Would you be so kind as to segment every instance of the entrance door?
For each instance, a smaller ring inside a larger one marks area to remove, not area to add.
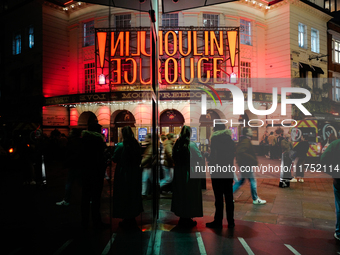
[[[111,137],[111,141],[115,143],[121,142],[122,140],[121,133],[121,129],[126,126],[130,126],[136,137],[136,134],[135,119],[133,115],[130,111],[126,110],[122,110],[117,114],[116,112],[112,114],[111,119],[111,133],[110,131]]]
[[[160,120],[161,134],[164,134],[173,133],[176,135],[180,134],[182,126],[184,125],[184,118],[182,114],[178,111],[173,109],[171,110],[165,110],[160,116]]]

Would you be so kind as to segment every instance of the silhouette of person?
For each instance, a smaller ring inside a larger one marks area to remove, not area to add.
[[[193,227],[197,225],[197,222],[192,220],[193,217],[202,217],[203,215],[201,184],[201,179],[190,178],[190,172],[194,170],[194,165],[193,163],[202,161],[202,156],[196,144],[190,141],[191,133],[191,128],[188,126],[183,126],[179,138],[175,143],[173,147],[172,157],[175,165],[174,169],[173,188],[173,194],[172,198],[171,211],[180,217],[178,224],[179,226],[188,227]]]
[[[101,134],[101,125],[97,124],[90,124],[87,130],[82,131],[81,154],[81,173],[82,191],[81,206],[82,226],[87,229],[89,222],[89,216],[91,211],[92,220],[94,228],[105,228],[109,226],[101,221],[100,205],[101,195],[103,187],[103,183],[106,167],[104,152],[106,145]]]
[[[214,193],[215,199],[215,214],[213,222],[206,223],[206,227],[213,228],[222,228],[223,214],[223,194],[225,198],[226,208],[226,212],[228,224],[228,228],[234,228],[235,225],[234,220],[233,187],[233,181],[234,175],[233,171],[228,171],[224,173],[212,173],[211,175],[212,185]],[[227,129],[224,124],[215,124],[214,131],[211,137],[211,152],[208,158],[209,166],[222,167],[226,166],[229,170],[231,166],[233,166],[235,151],[235,144],[231,137],[231,130]]]
[[[234,184],[233,189],[234,194],[243,183],[247,177],[250,183],[251,193],[253,201],[253,204],[259,205],[266,204],[266,200],[260,199],[257,194],[257,185],[255,177],[251,167],[259,165],[256,156],[255,151],[251,143],[252,131],[250,128],[245,127],[242,131],[242,135],[240,139],[239,143],[236,149],[236,159],[241,171],[241,177],[242,177],[239,181]],[[249,167],[250,171],[244,171]]]
[[[130,126],[126,126],[121,130],[123,142],[118,143],[113,154],[112,159],[113,162],[117,163],[114,176],[113,195],[113,217],[124,219],[119,224],[120,227],[129,228],[137,226],[135,218],[143,211],[141,192],[141,177],[142,172],[140,167],[141,161],[141,149],[137,140],[135,139],[134,134]]]

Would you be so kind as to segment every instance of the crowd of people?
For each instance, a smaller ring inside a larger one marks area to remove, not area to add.
[[[122,141],[115,146],[113,154],[107,153],[107,148],[100,130],[100,124],[90,125],[87,130],[81,132],[76,129],[72,130],[68,139],[66,153],[65,164],[69,169],[64,199],[56,205],[69,205],[72,184],[77,176],[80,176],[82,187],[81,212],[83,228],[88,228],[91,214],[93,227],[109,227],[109,225],[102,222],[100,214],[100,201],[107,164],[110,160],[116,164],[114,173],[112,203],[112,217],[123,219],[118,225],[123,228],[130,228],[137,227],[136,217],[143,212],[143,199],[147,199],[152,192],[153,166],[156,160],[153,156],[153,147],[151,134],[147,134],[145,138],[146,148],[142,150],[141,145],[136,139],[130,126],[122,128],[121,133]],[[251,142],[252,132],[251,128],[244,127],[237,146],[232,139],[230,130],[223,124],[216,124],[210,139],[210,152],[202,155],[195,143],[191,141],[191,128],[184,125],[178,138],[173,134],[161,135],[158,146],[159,150],[158,167],[160,191],[172,195],[171,210],[179,218],[178,226],[189,228],[195,227],[197,223],[193,218],[203,217],[203,209],[201,185],[201,178],[190,178],[197,165],[216,166],[234,166],[234,158],[239,167],[248,167],[257,166],[258,162],[254,147]],[[250,172],[241,172],[240,179],[235,178],[234,172],[230,171],[222,176],[216,173],[211,173],[212,186],[215,198],[215,210],[214,221],[205,223],[207,228],[222,228],[224,205],[225,204],[228,228],[235,228],[234,213],[234,202],[233,195],[247,178],[250,183],[251,194],[254,206],[266,204],[266,200],[259,198],[257,191],[257,185],[254,173]],[[309,146],[308,137],[303,136],[298,144],[294,149],[289,134],[281,133],[275,137],[272,132],[264,135],[263,140],[271,144],[268,151],[273,158],[281,158],[281,166],[297,166],[296,176],[291,176],[291,173],[281,173],[279,187],[289,187],[290,182],[303,182],[303,169],[298,166],[303,166],[306,159]],[[340,143],[338,139],[328,147],[321,159],[325,162],[333,162],[329,161],[339,149]],[[337,179],[335,178],[334,189],[337,212],[337,219],[340,219],[340,190]],[[340,239],[340,220],[337,221],[335,238]],[[82,164],[75,164],[73,158],[79,158]],[[275,145],[280,142],[280,146]]]

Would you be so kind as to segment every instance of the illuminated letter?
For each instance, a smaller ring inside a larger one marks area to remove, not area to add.
[[[300,110],[303,114],[308,116],[313,115],[301,104],[308,102],[311,98],[311,93],[307,89],[301,88],[292,87],[288,87],[286,88],[282,88],[281,91],[281,115],[286,115],[286,105],[289,104],[295,104]],[[306,95],[306,97],[297,99],[298,98],[292,99],[288,99],[286,98],[286,94],[290,92],[291,93],[302,93]]]
[[[235,60],[236,48],[237,35],[237,31],[227,31],[228,39],[229,51],[231,63],[232,68],[235,64]]]
[[[162,56],[164,54],[163,51],[163,31],[159,31],[158,39],[159,41],[159,56]]]
[[[130,46],[130,33],[131,32],[127,31],[125,33],[125,56],[129,56],[130,54],[129,50]]]
[[[150,78],[148,82],[145,82],[142,77],[142,58],[138,59],[140,60],[140,76],[139,74],[140,83],[144,85],[151,84],[151,80]]]
[[[193,42],[194,46],[193,44],[194,55],[197,56],[201,56],[204,54],[202,53],[198,53],[197,50],[198,45],[197,44],[197,31],[193,31]]]
[[[113,75],[114,74],[116,73],[117,77],[117,82],[114,82],[113,80],[112,84],[121,84],[121,59],[113,59],[110,61],[116,61],[117,65],[117,69],[112,71]]]
[[[191,48],[192,50],[191,45],[192,47],[191,42],[191,31],[188,31],[187,34],[188,37],[187,42],[188,48],[187,53],[184,53],[183,50],[183,31],[179,31],[179,51],[182,56],[188,56],[191,52]]]
[[[161,62],[162,61],[158,60],[158,81],[161,85],[162,83],[161,71],[162,65],[161,67]]]
[[[186,81],[185,72],[186,74],[185,70],[186,66],[185,65],[185,58],[181,58],[181,78],[183,82],[183,83],[188,84],[189,84],[193,81],[194,77],[194,58],[190,58],[190,80],[188,81]]]
[[[145,56],[151,57],[150,56],[150,54],[146,53],[146,31],[141,31],[141,53]]]
[[[216,89],[221,88],[226,88],[230,90],[232,94],[233,100],[233,115],[243,115],[244,113],[244,97],[243,93],[240,88],[237,87],[233,85],[227,84],[215,84],[215,87]]]
[[[137,51],[136,53],[132,53],[131,56],[140,56],[141,48],[141,40],[140,31],[138,31],[137,34],[137,40],[136,45]]]
[[[214,50],[214,42],[217,48],[218,54],[221,56],[223,56],[223,32],[221,31],[219,31],[219,44],[218,44],[215,32],[214,31],[210,31],[210,48],[211,48],[210,52],[211,56],[213,56],[215,55]]]
[[[248,107],[250,111],[251,112],[256,115],[267,115],[271,114],[276,111],[278,101],[277,98],[277,88],[275,87],[272,88],[272,92],[273,98],[272,106],[270,109],[264,110],[258,110],[254,108],[252,100],[253,100],[252,89],[250,86],[248,89]]]
[[[165,79],[167,83],[172,84],[176,82],[178,78],[178,64],[175,58],[169,57],[171,58],[166,59],[165,64]],[[169,67],[169,61],[172,60],[174,64],[174,77],[173,81],[170,81],[168,76],[169,74],[169,69],[168,71]]]
[[[132,77],[133,77],[131,82],[129,82],[128,77],[128,71],[124,71],[124,79],[127,84],[131,84],[130,85],[135,83],[137,78],[137,64],[135,59],[131,58],[128,58],[124,61],[131,61],[132,63]]]
[[[210,80],[210,70],[207,71],[207,79],[203,82],[201,78],[202,78],[201,72],[202,74],[201,67],[202,69],[201,64],[201,63],[203,60],[207,60],[208,61],[209,59],[205,57],[202,57],[204,58],[200,58],[198,61],[197,66],[197,74],[199,82],[206,83]]]
[[[217,62],[218,60],[222,60],[223,62],[223,58],[213,58],[213,73],[214,83],[217,83],[217,73],[220,72],[222,71],[218,68]]]
[[[164,43],[165,41],[165,53],[169,56],[174,56],[177,52],[177,36],[175,32],[174,31],[170,31],[166,33],[165,36]],[[173,37],[173,53],[170,53],[169,50],[169,34],[171,33]]]
[[[205,45],[204,44],[205,51],[205,55],[208,56],[209,54],[209,31],[205,31],[204,33],[204,37]]]
[[[115,56],[118,45],[119,43],[120,45],[120,55],[121,57],[124,56],[124,32],[119,32],[119,34],[115,45],[114,40],[114,32],[112,32],[111,35],[111,56]]]
[[[106,45],[106,41],[107,33],[105,32],[98,32],[97,35],[98,43],[98,47],[100,63],[100,67],[103,68],[104,64],[105,50]]]

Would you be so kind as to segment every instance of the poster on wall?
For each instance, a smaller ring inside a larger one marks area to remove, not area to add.
[[[139,128],[138,131],[138,139],[140,142],[145,140],[145,139],[147,132],[147,128]]]
[[[234,142],[237,142],[238,140],[238,128],[236,127],[229,127],[229,128],[231,131],[232,132],[231,137]]]
[[[192,132],[190,140],[192,141],[196,141],[197,139],[197,128],[195,127],[193,127],[191,128]]]

